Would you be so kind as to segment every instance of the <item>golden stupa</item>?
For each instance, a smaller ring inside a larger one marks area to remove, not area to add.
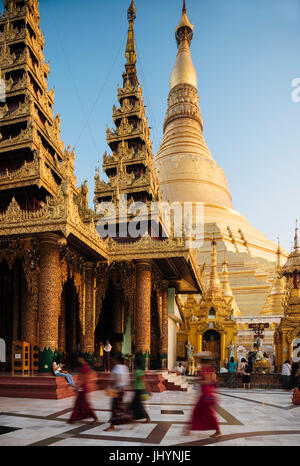
[[[276,275],[277,245],[251,225],[245,217],[235,210],[224,171],[215,161],[206,144],[203,134],[203,123],[199,106],[199,98],[197,90],[197,75],[191,58],[190,47],[193,36],[193,26],[188,19],[185,0],[181,20],[175,31],[175,35],[178,47],[176,62],[170,78],[170,89],[162,142],[156,157],[155,163],[158,174],[163,201],[204,203],[204,219],[199,219],[204,225],[204,234],[203,243],[198,252],[199,264],[206,264],[205,271],[206,284],[209,278],[211,264],[210,247],[213,234],[218,242],[218,273],[222,272],[222,259],[226,251],[229,282],[238,307],[243,316],[259,315],[264,306]],[[287,256],[287,252],[281,251],[283,258]],[[193,228],[198,224],[194,219]]]

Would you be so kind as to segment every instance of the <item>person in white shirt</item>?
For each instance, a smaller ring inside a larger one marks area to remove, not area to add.
[[[113,368],[111,372],[111,390],[115,391],[115,395],[112,399],[112,414],[110,420],[110,425],[105,431],[107,432],[115,430],[116,425],[130,424],[134,424],[135,421],[131,414],[127,411],[124,405],[123,400],[125,390],[130,387],[130,380],[128,368],[124,365],[124,361],[121,353],[118,353],[114,358],[116,363]]]
[[[110,373],[110,369],[111,365],[110,356],[112,348],[111,344],[110,344],[109,340],[106,340],[106,343],[103,349],[104,359],[104,368],[106,373]]]
[[[55,360],[52,365],[53,374],[57,377],[57,376],[61,376],[65,377],[65,378],[71,386],[71,387],[75,387],[75,385],[71,374],[64,372],[62,372],[62,369],[63,365],[61,364],[57,364],[57,363]]]
[[[291,373],[291,365],[289,360],[286,360],[282,367],[282,373],[281,371],[282,381],[282,387],[287,390],[289,390]]]
[[[179,371],[181,375],[184,375],[185,369],[183,365],[181,364],[183,363],[179,363],[177,367],[176,366],[176,370],[178,373]]]

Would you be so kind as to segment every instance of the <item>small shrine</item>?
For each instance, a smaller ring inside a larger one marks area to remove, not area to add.
[[[294,241],[294,247],[281,271],[281,275],[287,279],[287,282],[285,298],[283,305],[284,311],[284,315],[274,335],[276,356],[276,365],[277,369],[281,368],[283,363],[288,360],[296,362],[300,360],[300,252],[298,236],[298,224],[296,227]]]
[[[194,296],[189,296],[183,306],[183,313],[185,320],[181,330],[178,335],[179,339],[186,341],[188,346],[192,346],[194,355],[204,351],[211,353],[217,365],[222,364],[231,357],[236,358],[236,348],[237,326],[234,316],[239,315],[239,311],[231,291],[226,264],[226,258],[223,264],[222,285],[219,279],[217,269],[217,242],[213,237],[212,244],[212,263],[210,277],[208,285],[203,294],[202,300],[198,303]]]

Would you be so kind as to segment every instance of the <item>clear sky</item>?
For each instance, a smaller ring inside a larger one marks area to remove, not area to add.
[[[300,104],[291,100],[293,78],[300,78],[300,0],[187,0],[188,17],[194,25],[194,37],[191,49],[193,61],[198,75],[198,89],[205,136],[210,151],[227,176],[235,208],[248,218],[251,223],[274,241],[279,234],[283,246],[289,250],[294,233],[295,218],[300,218]],[[117,103],[117,85],[122,83],[121,76],[124,70],[126,37],[128,28],[127,9],[131,0],[40,0],[41,27],[46,39],[46,60],[50,61],[49,87],[55,86],[55,112],[61,114],[63,139],[66,145],[76,146],[76,173],[79,184],[88,178],[91,203],[93,198],[95,168],[106,149],[106,125],[112,126],[112,106]],[[169,88],[169,79],[177,52],[174,31],[181,17],[182,0],[135,0],[137,12],[135,28],[138,57],[138,74],[144,90],[144,97],[155,155],[160,144]]]

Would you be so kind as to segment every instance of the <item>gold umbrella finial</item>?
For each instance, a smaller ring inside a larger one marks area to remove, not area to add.
[[[299,247],[298,232],[299,228],[298,227],[298,221],[296,218],[295,238],[294,236],[294,250],[298,252],[299,251]]]
[[[134,0],[132,0],[127,12],[127,17],[129,22],[132,21],[134,21],[136,18],[136,9],[134,4]]]
[[[127,60],[127,64],[130,65],[135,65],[136,63],[136,48],[135,44],[134,25],[134,21],[136,18],[136,10],[134,2],[134,0],[132,0],[127,12],[127,17],[129,24],[129,28],[128,32],[126,50],[125,55]]]

